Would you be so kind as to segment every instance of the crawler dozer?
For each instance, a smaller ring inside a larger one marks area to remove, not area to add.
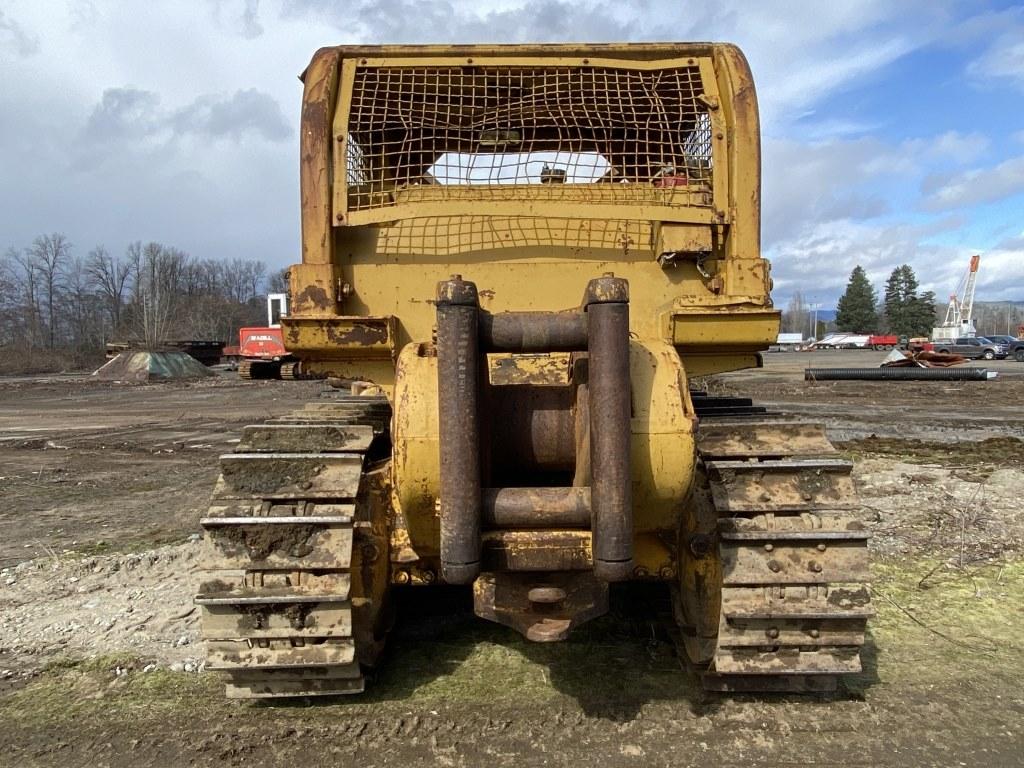
[[[302,261],[290,269],[291,310],[281,321],[285,344],[306,370],[334,384],[298,412],[246,428],[236,451],[226,456],[207,516],[200,592],[208,669],[222,671],[235,698],[359,693],[393,622],[392,590],[450,584],[472,590],[475,613],[541,643],[563,640],[578,625],[608,611],[609,586],[630,580],[664,583],[672,597],[673,633],[706,686],[718,690],[820,691],[861,668],[859,652],[869,614],[867,534],[858,514],[848,463],[838,458],[822,426],[783,419],[744,399],[715,397],[693,384],[708,375],[758,366],[779,328],[767,262],[761,257],[759,124],[754,85],[743,54],[731,44],[686,44],[322,48],[305,71],[301,134]]]

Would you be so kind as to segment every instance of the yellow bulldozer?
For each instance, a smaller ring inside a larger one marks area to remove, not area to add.
[[[285,344],[305,370],[333,384],[300,411],[246,428],[236,451],[221,458],[222,472],[206,517],[200,593],[208,669],[222,671],[233,698],[326,695],[360,692],[393,621],[393,591],[449,584],[472,590],[475,613],[538,642],[562,641],[577,625],[607,612],[610,586],[632,580],[663,583],[670,595],[679,643],[706,687],[718,690],[816,691],[832,689],[841,675],[857,672],[869,615],[867,532],[858,514],[848,462],[838,458],[822,426],[783,419],[744,399],[712,396],[694,386],[694,378],[759,366],[780,325],[760,244],[760,162],[758,108],[751,74],[741,50],[728,44],[333,47],[317,51],[305,73],[301,128],[302,261],[290,269],[291,310],[281,321]]]

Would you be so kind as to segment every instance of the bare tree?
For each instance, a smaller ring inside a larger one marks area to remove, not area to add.
[[[46,304],[48,341],[48,347],[54,350],[57,330],[58,303],[62,286],[63,274],[70,254],[71,244],[63,234],[55,233],[37,237],[29,249],[29,253],[39,272],[40,284]]]
[[[17,289],[20,296],[21,309],[20,313],[25,319],[25,339],[26,345],[29,350],[42,343],[40,296],[40,278],[38,266],[28,251],[19,251],[12,248],[8,253],[16,269],[15,278]]]
[[[219,339],[227,342],[236,338],[239,327],[263,323],[262,289],[268,277],[265,263],[238,259],[227,262],[214,259],[194,259],[177,249],[157,243],[132,242],[120,258],[113,256],[100,244],[83,258],[75,258],[68,240],[60,233],[37,237],[27,249],[12,248],[0,256],[0,311],[5,321],[0,327],[0,368],[7,370],[51,370],[98,361],[104,343],[116,334],[126,341],[138,340],[152,349],[171,338]]]
[[[237,303],[244,303],[257,293],[252,289],[253,277],[252,263],[238,258],[225,262],[221,262],[222,271],[223,289],[227,297]],[[262,273],[255,278],[257,285],[262,279]]]
[[[1024,324],[1024,306],[1010,302],[983,302],[975,304],[973,323],[978,331],[979,335],[990,334],[1016,336],[1018,327]]]
[[[257,260],[247,262],[247,268],[245,273],[247,282],[246,285],[247,293],[245,301],[248,302],[254,300],[261,294],[261,290],[266,276],[266,263]]]
[[[188,256],[176,249],[152,242],[142,246],[139,277],[140,285],[136,291],[140,298],[141,312],[140,316],[142,336],[145,346],[149,349],[157,348],[168,339],[179,302],[181,277]]]
[[[103,297],[94,291],[88,269],[88,262],[80,257],[71,257],[65,272],[65,292],[70,322],[70,338],[76,357],[101,346],[105,339],[103,316]]]
[[[117,333],[121,325],[122,312],[129,288],[132,271],[132,263],[127,259],[123,261],[111,256],[104,246],[100,245],[89,252],[86,264],[86,272],[92,286],[102,297],[108,317],[112,334]]]
[[[268,293],[288,293],[289,289],[289,272],[288,268],[273,271],[268,279],[267,288]]]
[[[17,253],[16,249],[9,249],[0,260],[0,310],[5,320],[0,326],[0,344],[10,344],[20,337],[24,320],[19,301],[18,282],[15,270]]]
[[[808,332],[809,326],[809,311],[801,292],[797,291],[792,296],[782,317],[782,331],[794,333],[798,332],[803,333]]]
[[[140,300],[140,296],[142,288],[142,252],[143,250],[141,241],[134,241],[127,246],[125,254],[129,276],[129,281],[132,288],[132,292],[131,303],[136,303]]]

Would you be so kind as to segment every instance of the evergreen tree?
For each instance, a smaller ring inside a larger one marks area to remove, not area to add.
[[[908,315],[907,336],[930,337],[933,327],[937,324],[935,298],[934,292],[928,291],[913,300]]]
[[[852,272],[845,292],[837,304],[836,321],[837,328],[841,331],[859,333],[872,333],[877,330],[878,318],[876,293],[863,268],[857,265]]]
[[[887,280],[883,302],[886,328],[891,333],[898,335],[906,335],[909,318],[912,308],[912,303],[916,298],[917,282],[916,277],[909,265],[902,265],[894,269]]]
[[[894,269],[887,280],[884,301],[884,310],[887,330],[892,334],[911,337],[929,335],[935,321],[934,295],[930,292],[917,296],[918,282],[912,267],[905,264]]]

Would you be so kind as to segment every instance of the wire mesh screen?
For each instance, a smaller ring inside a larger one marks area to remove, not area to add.
[[[471,67],[361,67],[356,69],[348,118],[347,177],[350,210],[373,208],[409,201],[462,199],[521,200],[553,199],[608,202],[631,201],[672,203],[685,196],[688,205],[710,193],[712,168],[711,129],[697,65],[647,71],[583,66],[475,66]]]
[[[617,258],[625,259],[634,251],[649,261],[649,252],[653,239],[652,225],[648,221],[626,220],[572,220],[553,217],[438,216],[403,219],[381,229],[377,246],[377,254],[434,258],[512,248],[535,246],[612,249],[619,252]]]

